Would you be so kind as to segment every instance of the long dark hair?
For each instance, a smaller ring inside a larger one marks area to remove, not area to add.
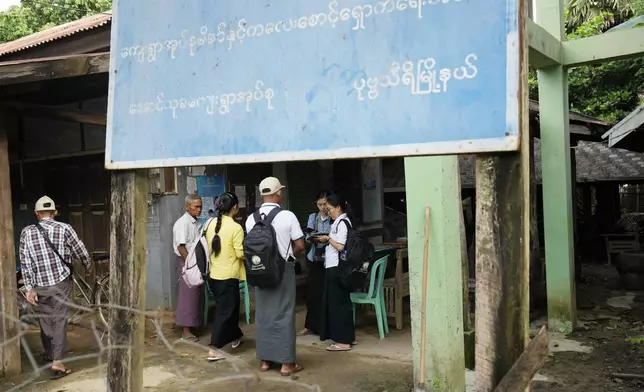
[[[226,192],[219,197],[216,207],[217,216],[217,220],[215,228],[215,235],[212,241],[212,250],[215,256],[219,255],[221,251],[221,240],[218,233],[220,231],[223,219],[223,215],[229,213],[233,208],[239,204],[238,197],[234,193]]]
[[[355,223],[353,212],[351,207],[347,200],[340,194],[332,192],[328,195],[327,199],[327,203],[333,207],[340,207],[343,213],[347,213],[347,217],[354,225]]]

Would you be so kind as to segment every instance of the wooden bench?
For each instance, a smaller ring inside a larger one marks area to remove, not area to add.
[[[624,234],[602,234],[605,240],[607,255],[607,262],[610,266],[612,263],[612,255],[624,252],[640,251],[640,241],[639,234],[631,233],[626,233]]]

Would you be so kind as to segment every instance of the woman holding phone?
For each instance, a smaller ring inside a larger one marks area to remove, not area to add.
[[[338,194],[332,194],[327,197],[328,212],[333,221],[329,236],[320,236],[319,241],[327,244],[325,251],[325,268],[326,274],[323,300],[322,329],[320,335],[320,341],[332,340],[331,344],[327,347],[327,351],[349,351],[355,342],[355,329],[353,317],[353,305],[350,298],[351,290],[342,283],[340,263],[346,262],[343,257],[349,229],[355,222],[346,199]]]
[[[324,268],[324,257],[326,244],[322,243],[318,240],[320,234],[328,234],[331,227],[331,219],[327,211],[327,198],[330,193],[325,191],[320,191],[317,196],[316,201],[318,212],[310,214],[307,225],[307,242],[311,243],[311,248],[307,256],[307,269],[308,273],[306,286],[307,290],[306,298],[307,304],[307,312],[304,330],[298,331],[298,336],[303,336],[311,334],[315,335],[319,335],[321,325],[322,299],[324,288],[325,269]]]

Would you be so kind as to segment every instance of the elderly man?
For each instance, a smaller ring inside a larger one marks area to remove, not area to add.
[[[90,257],[86,248],[70,225],[54,221],[57,213],[54,201],[45,195],[36,202],[35,212],[38,222],[23,229],[20,239],[19,253],[24,284],[27,291],[26,297],[38,313],[45,359],[52,362],[50,379],[59,379],[71,373],[70,369],[66,368],[62,361],[67,345],[68,304],[71,286],[70,277],[73,272],[71,263],[72,257],[80,260],[87,269],[90,265]]]
[[[269,370],[273,364],[282,366],[280,372],[283,376],[289,376],[302,370],[296,362],[295,304],[296,300],[295,262],[295,255],[303,254],[305,250],[304,237],[300,224],[296,217],[291,211],[283,210],[277,213],[271,223],[275,230],[276,240],[281,257],[286,261],[286,265],[281,283],[276,288],[256,288],[256,347],[257,357],[260,361],[260,371],[264,372]],[[258,210],[263,220],[275,208],[280,207],[283,186],[277,178],[269,177],[261,181],[259,188],[264,204]],[[246,221],[246,231],[250,232],[255,225],[255,218],[252,214]]]
[[[176,254],[178,277],[181,277],[182,269],[190,249],[195,244],[199,237],[199,223],[198,218],[201,214],[202,208],[202,199],[197,195],[191,194],[185,197],[185,212],[175,223],[173,227],[173,249]],[[178,327],[182,328],[182,339],[195,342],[199,339],[191,332],[191,328],[201,327],[202,323],[202,306],[203,288],[199,287],[189,288],[186,284],[183,279],[179,278],[178,301],[176,312],[176,318],[175,322]]]

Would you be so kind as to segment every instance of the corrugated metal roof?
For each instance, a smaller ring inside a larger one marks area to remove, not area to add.
[[[71,22],[57,26],[32,34],[4,44],[0,44],[0,56],[6,55],[24,50],[66,37],[73,35],[80,32],[90,30],[104,25],[110,22],[113,17],[110,11],[93,15]]]

